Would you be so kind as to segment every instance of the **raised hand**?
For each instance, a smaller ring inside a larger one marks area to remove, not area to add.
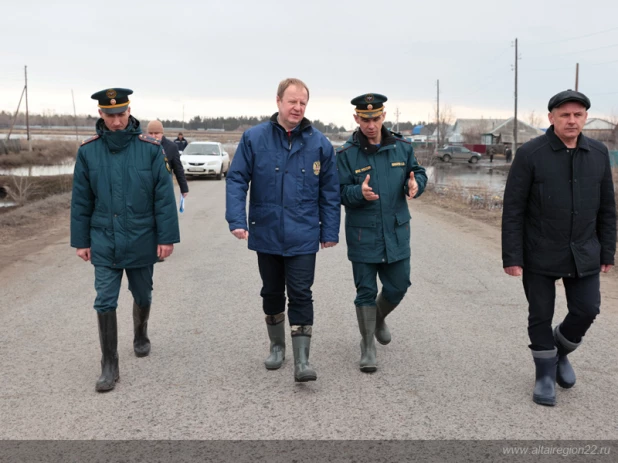
[[[365,199],[369,201],[374,201],[378,199],[379,199],[379,195],[375,194],[372,189],[369,185],[370,175],[367,175],[363,183],[362,184],[362,194]]]
[[[412,171],[408,180],[408,192],[407,199],[409,200],[414,198],[418,192],[418,185],[415,179],[414,172]]]

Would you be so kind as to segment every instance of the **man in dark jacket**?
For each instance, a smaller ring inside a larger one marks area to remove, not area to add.
[[[150,343],[147,333],[153,286],[153,265],[159,257],[166,257],[173,252],[173,244],[179,242],[179,228],[170,169],[159,142],[142,134],[139,121],[130,115],[129,98],[131,89],[113,88],[94,93],[91,98],[98,100],[100,118],[96,124],[97,135],[84,141],[78,151],[74,172],[71,211],[71,246],[77,249],[77,255],[85,261],[89,261],[95,266],[95,289],[97,293],[94,306],[97,312],[102,358],[102,373],[94,388],[100,392],[112,390],[119,377],[116,310],[123,272],[126,272],[133,298],[134,352],[140,358],[150,353]]]
[[[383,346],[391,342],[391,334],[385,322],[385,317],[398,306],[410,286],[410,214],[407,201],[423,194],[427,179],[425,169],[417,163],[412,145],[400,135],[383,128],[385,96],[378,94],[365,94],[350,101],[356,107],[354,116],[359,128],[337,152],[337,161],[340,183],[341,200],[346,212],[345,226],[348,257],[352,264],[356,292],[355,305],[361,337],[360,371],[373,373],[377,368],[375,337]],[[377,276],[383,282],[382,292],[378,295]]]
[[[174,142],[179,152],[183,152],[186,147],[188,143],[186,139],[184,137],[182,132],[180,132]]]
[[[176,143],[171,141],[164,136],[164,129],[162,124],[158,119],[153,121],[150,121],[147,127],[147,132],[150,137],[154,138],[160,142],[166,156],[169,164],[177,180],[181,193],[185,198],[188,194],[189,190],[181,160],[179,150],[177,147]]]
[[[533,396],[534,402],[544,405],[556,405],[555,382],[565,389],[575,385],[575,374],[567,356],[577,348],[600,310],[600,272],[608,272],[614,264],[616,244],[616,208],[613,183],[608,151],[604,145],[581,134],[590,104],[589,98],[579,92],[568,90],[554,95],[548,103],[550,127],[545,134],[523,145],[518,150],[512,165],[505,190],[502,229],[503,268],[511,276],[523,276],[523,285],[529,305],[528,331],[531,343],[530,347],[536,368],[536,380]],[[568,313],[564,320],[552,330],[555,299],[555,282],[562,278],[566,293]]]
[[[279,111],[269,121],[245,131],[236,151],[226,182],[226,217],[231,232],[236,238],[248,240],[248,248],[257,252],[259,270],[263,283],[261,293],[270,343],[270,354],[264,363],[267,369],[280,369],[285,357],[285,291],[287,286],[289,324],[290,323],[295,364],[294,373],[295,381],[303,382],[316,380],[317,374],[309,362],[309,355],[313,321],[313,305],[311,287],[314,281],[316,254],[319,249],[335,246],[338,241],[340,218],[339,184],[333,147],[326,137],[314,128],[304,115],[310,92],[300,79],[285,79],[279,84],[276,100]],[[249,223],[247,227],[246,196],[250,187]]]

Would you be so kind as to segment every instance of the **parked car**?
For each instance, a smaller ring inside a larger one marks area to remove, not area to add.
[[[442,161],[446,162],[450,162],[452,160],[466,160],[470,163],[477,163],[481,158],[481,154],[477,152],[469,150],[469,149],[462,146],[447,145],[435,151],[435,156],[439,157]]]
[[[180,157],[186,176],[215,176],[216,180],[221,180],[223,176],[227,174],[230,164],[229,155],[224,149],[221,143],[215,142],[200,142],[196,141],[188,144]]]

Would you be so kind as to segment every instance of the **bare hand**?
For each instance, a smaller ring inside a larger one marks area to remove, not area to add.
[[[76,250],[76,252],[77,256],[81,258],[86,262],[90,261],[91,257],[91,248],[80,248]]]
[[[610,264],[604,264],[602,265],[601,266],[601,271],[604,273],[608,273],[611,269],[614,266]]]
[[[248,240],[249,233],[247,230],[243,229],[236,229],[231,231],[231,233],[237,238],[243,240]]]
[[[186,197],[188,194],[188,192],[184,192],[186,193],[182,193],[183,198],[187,198]]]
[[[321,244],[321,248],[323,249],[333,247],[337,245],[337,243],[335,242],[322,242]]]
[[[157,250],[157,255],[160,259],[164,259],[168,257],[172,254],[174,246],[175,245],[172,244],[168,245],[158,245]]]
[[[410,177],[408,181],[408,192],[407,199],[409,200],[414,198],[418,192],[418,185],[415,179],[414,172],[410,172]]]
[[[521,276],[523,273],[523,268],[520,266],[513,266],[509,267],[505,267],[504,269],[505,273],[506,273],[511,276]]]
[[[367,175],[362,185],[362,194],[365,199],[369,201],[373,201],[379,199],[379,196],[373,192],[372,188],[370,187],[369,186],[370,175]]]

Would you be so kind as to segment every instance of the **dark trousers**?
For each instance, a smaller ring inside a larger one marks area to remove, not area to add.
[[[410,279],[410,257],[393,263],[368,263],[352,262],[353,272],[357,294],[354,302],[356,306],[370,306],[375,305],[378,293],[377,276],[379,276],[383,286],[382,291],[383,295],[391,304],[396,305],[401,302],[411,284]]]
[[[528,272],[524,268],[523,275],[523,285],[529,305],[528,332],[531,343],[529,347],[533,350],[552,350],[555,346],[551,324],[554,313],[557,277]],[[562,278],[566,294],[568,313],[560,327],[561,332],[570,342],[579,343],[600,311],[600,278],[598,274],[580,278]]]
[[[97,293],[94,306],[96,311],[102,313],[116,311],[123,273],[126,272],[129,283],[129,289],[133,296],[135,303],[141,307],[150,306],[152,298],[153,280],[153,264],[142,268],[121,269],[117,269],[101,266],[95,266],[95,289]]]
[[[275,315],[285,311],[286,300],[285,291],[287,286],[288,306],[288,319],[290,325],[313,325],[313,304],[311,288],[314,282],[316,254],[311,254],[295,256],[286,256],[258,253],[258,264],[263,286],[260,294],[263,300],[263,310],[266,315]]]

